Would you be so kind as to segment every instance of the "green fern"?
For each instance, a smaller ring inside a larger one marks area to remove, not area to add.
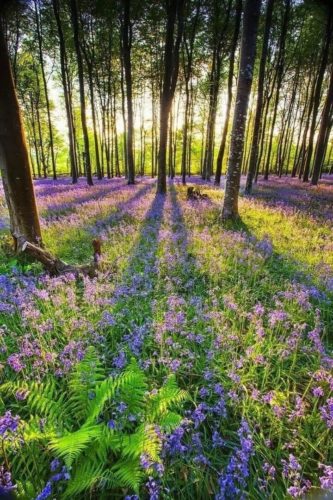
[[[180,402],[184,400],[187,396],[185,391],[179,389],[176,382],[175,376],[171,375],[157,393],[152,395],[151,396],[148,403],[148,419],[153,422],[165,415],[168,410],[170,406]]]
[[[77,419],[84,420],[86,419],[89,406],[89,398],[94,397],[94,392],[97,384],[102,382],[105,378],[105,372],[93,347],[89,347],[86,352],[85,357],[81,362],[77,364],[70,377],[68,385],[69,389],[69,398],[66,406],[67,410],[70,414],[75,415]]]
[[[105,374],[94,347],[89,347],[84,359],[78,363],[67,379],[62,380],[63,385],[59,386],[53,378],[44,383],[8,383],[1,386],[0,391],[6,398],[13,397],[18,390],[25,390],[28,394],[26,400],[21,402],[24,411],[31,416],[29,421],[23,422],[22,427],[24,442],[21,453],[13,457],[13,469],[20,473],[22,481],[31,481],[39,491],[41,477],[48,479],[50,459],[55,456],[61,459],[71,471],[71,477],[61,498],[74,498],[89,492],[94,495],[96,491],[110,491],[125,487],[138,492],[146,473],[140,465],[141,454],[147,455],[152,462],[159,462],[162,445],[161,439],[155,430],[157,426],[168,433],[180,424],[181,418],[174,410],[186,397],[186,393],[178,388],[175,377],[171,375],[159,390],[149,393],[146,377],[134,359],[121,375],[105,378]],[[114,409],[120,401],[126,403],[128,413],[136,416],[135,422],[125,421],[122,428],[110,429],[107,423],[112,417]],[[44,423],[40,425],[41,417]]]
[[[64,460],[67,466],[71,466],[74,460],[90,445],[92,441],[96,440],[100,437],[102,429],[100,425],[88,425],[86,424],[76,431],[71,433],[66,434],[58,438],[53,438],[50,443],[49,447],[56,455]]]

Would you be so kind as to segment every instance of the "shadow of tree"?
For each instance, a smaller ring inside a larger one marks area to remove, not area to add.
[[[279,182],[275,180],[266,182],[262,181],[255,185],[252,193],[251,198],[261,201],[269,207],[295,210],[303,214],[322,222],[323,220],[328,219],[333,220],[333,191],[328,184],[318,187],[313,187],[300,183],[296,183]]]
[[[108,339],[110,348],[109,355],[111,365],[117,370],[123,368],[129,355],[139,357],[144,344],[152,335],[153,323],[153,305],[156,298],[155,293],[158,281],[157,276],[158,249],[159,243],[158,237],[163,218],[163,210],[166,196],[156,194],[154,199],[143,220],[139,235],[130,255],[125,269],[119,279],[112,298],[112,313],[114,317],[114,323],[109,332]]]
[[[61,258],[73,263],[84,262],[90,257],[92,252],[91,247],[91,242],[94,237],[100,237],[102,233],[109,229],[113,229],[119,225],[125,220],[128,224],[134,220],[128,214],[129,210],[138,203],[140,199],[148,193],[152,188],[154,184],[145,184],[140,189],[133,185],[134,195],[114,206],[111,214],[101,219],[96,217],[88,221],[83,221],[84,225],[78,227],[72,224],[67,224],[66,231],[63,231],[57,238],[55,249],[57,255]],[[66,220],[61,219],[59,222],[66,226]]]
[[[113,185],[109,184],[109,185],[98,186],[98,189],[92,188],[90,192],[86,193],[81,196],[77,196],[77,192],[73,190],[73,194],[76,196],[70,201],[62,200],[57,200],[40,209],[42,216],[44,220],[54,219],[57,215],[62,216],[75,212],[78,206],[85,203],[92,202],[94,203],[106,197],[112,196],[116,192],[124,189],[126,184],[122,183],[122,184]],[[37,198],[37,205],[38,201],[39,196]]]

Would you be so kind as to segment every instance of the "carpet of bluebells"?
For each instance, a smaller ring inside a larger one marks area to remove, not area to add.
[[[140,498],[225,499],[237,498],[268,499],[295,498],[333,490],[333,354],[333,178],[325,177],[319,187],[308,187],[296,180],[276,179],[256,185],[253,197],[240,199],[241,222],[223,226],[219,218],[223,191],[196,178],[192,179],[209,198],[188,202],[185,189],[177,180],[169,183],[167,197],[155,195],[155,180],[140,178],[135,186],[128,186],[124,179],[103,180],[88,188],[82,179],[75,187],[67,180],[38,180],[35,185],[45,246],[68,263],[85,263],[91,258],[91,240],[99,237],[104,250],[98,277],[78,280],[72,275],[50,277],[36,264],[19,261],[2,250],[0,256],[0,383],[55,380],[60,388],[90,346],[94,346],[109,375],[121,373],[134,356],[147,376],[151,391],[162,384],[168,374],[175,374],[178,386],[186,391],[188,397],[176,407],[182,418],[180,425],[171,432],[160,435],[163,444],[158,462],[152,464],[147,456],[141,456],[142,470],[147,473],[140,489]],[[24,427],[28,417],[21,409],[27,394],[21,390],[12,399],[0,393],[0,487],[20,493],[20,477],[11,470],[11,455],[20,453]],[[52,455],[44,477],[36,477],[35,498],[61,498],[72,472]],[[0,210],[2,239],[5,247],[8,239],[8,217],[2,195]],[[110,426],[118,426],[127,418],[126,403],[117,407]],[[124,490],[122,495],[104,497],[136,499],[134,492]]]

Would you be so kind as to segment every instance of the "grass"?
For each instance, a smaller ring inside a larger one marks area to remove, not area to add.
[[[92,464],[85,492],[78,493],[72,498],[87,498],[88,494],[102,498],[138,495],[153,498],[227,498],[276,499],[300,496],[323,486],[333,486],[331,475],[332,390],[333,384],[331,351],[333,319],[332,220],[329,209],[322,210],[322,200],[333,197],[329,179],[318,188],[300,187],[297,182],[276,179],[268,184],[260,183],[252,197],[240,199],[241,222],[223,227],[219,217],[223,192],[207,183],[201,187],[210,196],[207,201],[187,202],[185,188],[177,183],[170,184],[167,198],[155,196],[154,182],[145,180],[128,187],[123,180],[105,181],[89,189],[82,184],[71,188],[64,180],[57,183],[39,182],[36,187],[45,243],[58,256],[70,262],[86,262],[90,257],[91,238],[98,236],[103,240],[103,259],[101,272],[96,279],[51,278],[41,275],[38,266],[22,264],[1,254],[1,321],[0,354],[2,385],[11,380],[17,391],[8,392],[4,384],[1,390],[0,409],[19,416],[19,423],[1,434],[7,463],[20,498],[34,498],[51,488],[53,495],[63,499],[76,482],[81,464],[76,463],[56,481],[48,464],[57,457],[51,440],[39,425],[33,446],[29,445],[30,423],[46,417],[49,404],[34,406],[32,382],[55,384],[56,398],[63,398],[75,370],[93,348],[105,373],[114,377],[124,373],[134,356],[146,378],[150,395],[163,386],[171,373],[175,375],[178,387],[187,393],[181,400],[169,399],[170,408],[183,419],[168,430],[157,422],[154,456],[137,451],[141,465],[136,486],[134,469],[120,466],[122,482],[101,481],[100,477],[116,463],[118,452],[110,448]],[[97,422],[114,422],[123,438],[141,421],[140,408],[133,416],[111,399],[100,411]],[[57,419],[49,423],[51,433],[70,432],[76,416],[70,413],[61,425]],[[29,471],[16,456],[18,448],[22,457],[31,465]],[[17,387],[32,392],[30,396],[20,397]]]

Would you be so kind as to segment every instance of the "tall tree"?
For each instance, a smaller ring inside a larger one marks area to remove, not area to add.
[[[126,90],[127,116],[127,132],[126,137],[127,143],[126,147],[128,176],[128,184],[135,184],[135,166],[133,149],[134,127],[133,110],[132,87],[132,64],[131,59],[132,37],[132,25],[130,17],[130,12],[131,0],[122,0],[123,9],[122,24],[121,28],[122,36],[122,47],[121,45],[125,76]]]
[[[238,218],[238,199],[240,183],[242,158],[244,146],[244,137],[249,99],[252,83],[256,49],[257,31],[260,13],[261,0],[246,0],[243,21],[240,62],[236,95],[236,101],[232,131],[225,192],[221,218],[225,220]]]
[[[210,180],[213,171],[214,151],[215,127],[218,99],[220,85],[223,56],[225,56],[225,42],[230,15],[231,7],[231,0],[226,5],[225,2],[222,9],[220,0],[213,0],[211,16],[210,22],[213,26],[212,47],[213,51],[212,64],[209,79],[209,103],[205,146],[202,175],[203,179]]]
[[[53,129],[52,125],[51,116],[49,96],[46,77],[42,43],[43,36],[42,32],[41,23],[40,4],[40,0],[34,0],[35,13],[36,23],[36,27],[38,43],[38,47],[39,59],[40,64],[43,83],[46,104],[48,124],[51,159],[53,178],[55,180],[57,179],[56,166],[54,147]]]
[[[324,106],[323,112],[321,118],[317,141],[312,175],[311,182],[312,185],[317,185],[319,178],[323,161],[324,161],[329,135],[330,130],[332,125],[333,105],[333,65],[332,63],[331,70],[329,86]]]
[[[228,84],[226,112],[221,141],[218,154],[216,165],[215,181],[215,185],[220,185],[221,178],[222,172],[222,166],[225,150],[230,117],[232,100],[232,92],[234,72],[235,56],[236,51],[238,43],[242,11],[242,0],[236,0],[236,6],[234,26],[233,36],[231,45],[230,54],[230,60],[228,78]]]
[[[182,183],[186,185],[186,169],[189,152],[189,143],[188,138],[189,118],[191,92],[190,83],[193,72],[193,61],[194,45],[198,22],[200,11],[200,3],[198,0],[196,3],[194,17],[187,22],[184,31],[183,54],[183,68],[185,84],[185,108],[184,112],[183,135],[181,166]]]
[[[29,156],[25,139],[20,111],[4,35],[2,17],[0,11],[0,73],[1,77],[0,92],[0,166],[5,195],[10,217],[11,233],[14,239],[15,250],[21,250],[26,241],[41,245],[41,233],[31,174],[29,162]]]
[[[269,38],[271,29],[274,0],[268,0],[266,8],[265,25],[260,64],[259,71],[258,84],[256,108],[253,131],[249,165],[246,183],[245,193],[250,194],[252,190],[252,185],[257,166],[259,145],[259,140],[261,132],[261,124],[264,99],[264,86],[266,63],[268,51]]]
[[[324,77],[329,54],[329,49],[333,35],[333,15],[332,6],[327,6],[327,14],[326,33],[323,45],[321,60],[316,81],[313,99],[312,114],[309,135],[308,144],[305,163],[303,177],[303,181],[306,182],[309,180],[309,176],[312,157],[314,144],[314,139],[317,122],[317,117],[320,101],[322,89],[322,85]]]
[[[79,30],[78,11],[77,0],[70,0],[71,18],[73,30],[75,51],[77,60],[79,84],[80,98],[80,105],[82,129],[84,142],[84,155],[87,181],[88,185],[93,185],[91,165],[89,141],[87,124],[86,113],[85,90],[83,61],[80,43]]]
[[[76,183],[78,179],[78,171],[76,158],[74,129],[72,103],[70,93],[69,91],[67,61],[65,40],[60,15],[60,9],[59,0],[52,0],[53,9],[58,32],[60,55],[61,78],[64,96],[66,113],[68,132],[70,165],[71,169],[72,182]]]
[[[158,169],[157,192],[161,194],[166,194],[166,163],[167,141],[169,116],[178,77],[179,65],[179,52],[183,31],[184,19],[183,21],[184,0],[166,0],[166,7],[167,21],[164,54],[164,70],[162,91],[160,101],[160,139],[159,146]]]
[[[264,177],[266,181],[268,178],[270,166],[272,149],[274,132],[278,109],[280,95],[283,78],[284,74],[285,66],[285,54],[286,38],[288,27],[291,5],[291,0],[285,0],[285,6],[281,30],[280,34],[278,54],[277,59],[276,71],[272,87],[274,90],[274,85],[276,81],[276,88],[275,99],[273,109],[273,114],[270,128],[270,132],[268,146],[265,162],[265,170]]]

